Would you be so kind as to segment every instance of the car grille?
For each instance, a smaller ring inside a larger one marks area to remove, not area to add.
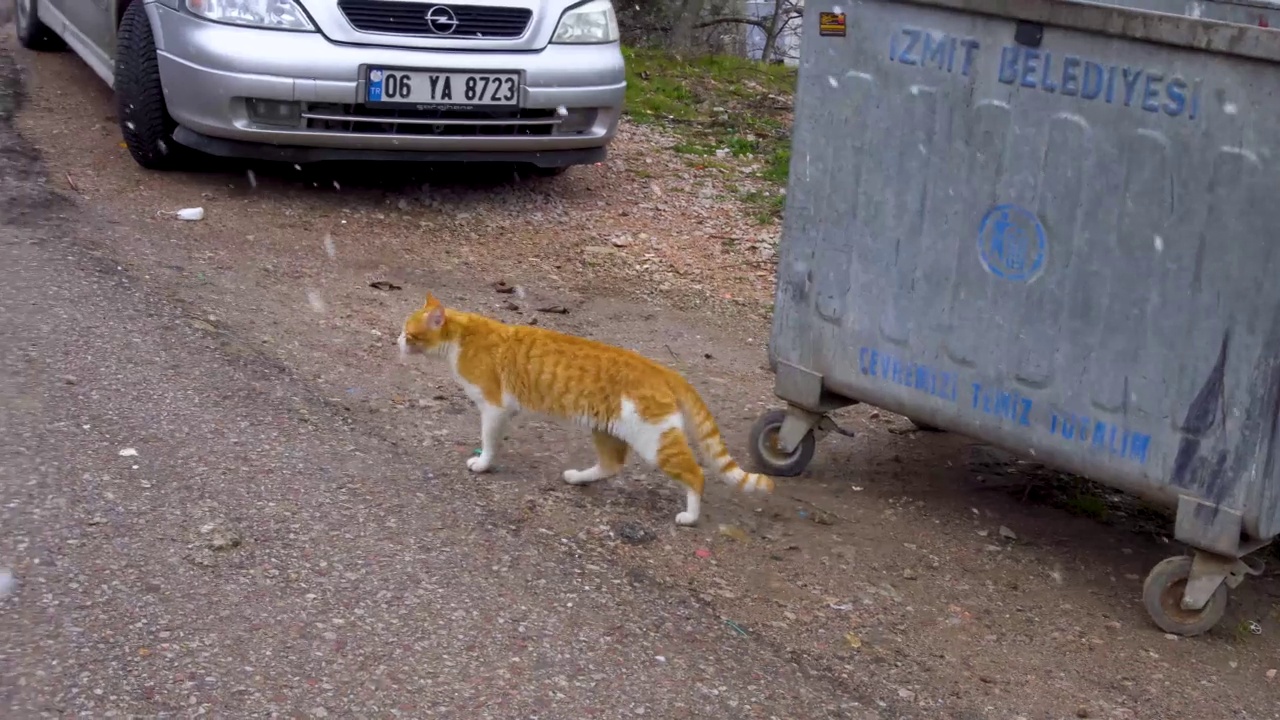
[[[532,15],[530,9],[466,5],[434,5],[429,3],[401,2],[386,0],[339,0],[339,8],[353,27],[364,32],[417,36],[469,38],[518,38],[524,34]],[[454,19],[456,24],[428,21],[428,17]]]
[[[561,121],[554,110],[535,109],[488,111],[393,109],[371,108],[361,105],[309,104],[302,113],[307,129],[331,132],[388,135],[465,137],[484,136],[551,136]]]

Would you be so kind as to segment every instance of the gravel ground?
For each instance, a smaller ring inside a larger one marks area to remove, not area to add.
[[[547,423],[518,422],[492,477],[470,478],[461,467],[477,441],[475,413],[435,365],[395,363],[390,339],[423,292],[516,322],[536,322],[630,346],[685,371],[705,395],[739,455],[751,420],[774,404],[763,356],[776,227],[755,225],[725,190],[733,168],[694,169],[667,151],[670,138],[627,125],[608,163],[546,182],[369,176],[367,170],[297,172],[294,168],[225,166],[199,173],[145,174],[127,159],[102,84],[72,56],[19,54],[34,91],[16,126],[43,154],[44,169],[13,134],[5,134],[7,251],[2,299],[6,359],[4,427],[25,451],[5,464],[0,566],[14,565],[20,586],[0,620],[21,717],[115,708],[122,713],[239,716],[323,712],[332,717],[591,717],[626,717],[642,704],[648,716],[1049,720],[1076,717],[1119,719],[1280,718],[1280,581],[1274,571],[1237,589],[1221,628],[1195,641],[1169,639],[1150,626],[1137,600],[1143,574],[1170,553],[1167,518],[1095,488],[1083,507],[1073,480],[956,436],[914,432],[900,416],[861,406],[839,414],[860,436],[825,440],[811,469],[764,500],[713,487],[699,529],[673,528],[678,492],[640,467],[590,489],[565,487],[558,473],[589,458],[588,440]],[[206,220],[182,224],[157,212],[201,204]],[[1259,621],[1263,635],[1239,632],[1246,621]],[[495,292],[499,279],[520,291]]]
[[[59,202],[43,191],[16,183],[6,191],[2,237],[0,424],[6,441],[0,466],[0,557],[14,563],[19,591],[0,608],[0,673],[6,717],[102,716],[576,718],[661,717],[898,718],[890,709],[874,712],[762,644],[736,639],[704,606],[645,588],[601,566],[578,562],[571,543],[533,544],[450,486],[465,479],[454,462],[422,466],[406,453],[328,416],[312,391],[283,368],[232,347],[235,341],[145,291],[123,270],[92,250],[93,217],[55,217],[38,224],[13,222],[20,205]],[[6,123],[0,130],[4,177],[33,183],[29,156]]]

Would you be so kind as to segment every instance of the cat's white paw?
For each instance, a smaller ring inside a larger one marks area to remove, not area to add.
[[[678,514],[675,520],[678,525],[683,526],[693,526],[697,524],[699,520],[699,516],[700,515],[686,511]]]
[[[564,471],[563,476],[564,481],[571,485],[583,485],[592,483],[599,479],[598,474],[589,471],[571,470]]]
[[[467,459],[466,463],[469,470],[476,473],[484,473],[491,469],[491,460],[482,456],[474,456]]]

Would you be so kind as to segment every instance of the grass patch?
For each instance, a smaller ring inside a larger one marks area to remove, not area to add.
[[[1108,507],[1105,499],[1093,494],[1078,490],[1074,496],[1066,498],[1064,504],[1067,511],[1073,514],[1099,521],[1107,520],[1108,513]]]
[[[623,49],[627,67],[627,114],[634,122],[661,125],[680,139],[674,149],[699,165],[709,165],[702,158],[737,158],[754,167],[754,174],[770,186],[767,192],[759,189],[740,193],[740,197],[754,207],[761,222],[771,222],[780,217],[789,165],[792,100],[796,78],[795,68],[727,56],[681,57],[662,50],[628,47]]]

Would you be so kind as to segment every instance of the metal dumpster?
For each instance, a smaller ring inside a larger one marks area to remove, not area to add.
[[[1280,4],[1263,0],[1084,2],[1069,0],[810,0],[806,8],[789,186],[770,348],[776,395],[788,405],[760,418],[751,434],[751,454],[762,471],[798,475],[812,458],[817,439],[834,428],[826,413],[854,402],[872,403],[926,424],[981,439],[1176,509],[1175,536],[1194,552],[1156,565],[1143,586],[1145,608],[1164,631],[1188,635],[1205,632],[1223,617],[1229,588],[1263,568],[1251,554],[1280,532],[1280,31]]]

